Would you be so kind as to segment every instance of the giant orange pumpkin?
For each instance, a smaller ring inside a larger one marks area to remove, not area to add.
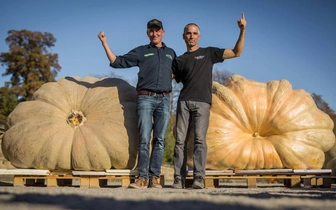
[[[333,122],[328,115],[318,109],[310,94],[303,90],[293,90],[291,85],[287,80],[273,81],[262,83],[247,79],[238,75],[232,75],[223,86],[217,82],[213,82],[213,98],[210,113],[210,122],[207,134],[208,155],[207,162],[207,168],[212,169],[280,169],[284,168],[299,169],[319,169],[323,166],[325,159],[324,153],[330,149],[335,143],[335,136],[333,133]],[[191,134],[188,145],[188,164],[192,167],[192,160],[193,140]]]

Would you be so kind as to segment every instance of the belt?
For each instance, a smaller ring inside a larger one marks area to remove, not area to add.
[[[143,95],[156,96],[160,96],[169,95],[169,92],[155,92],[144,90],[138,90],[137,93],[138,91],[138,95]]]

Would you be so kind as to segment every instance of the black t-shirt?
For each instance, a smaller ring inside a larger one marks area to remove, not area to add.
[[[200,48],[193,52],[187,52],[182,55],[177,57],[173,62],[172,70],[175,76],[176,82],[183,82],[183,89],[182,89],[179,97],[179,101],[193,101],[206,102],[210,104],[212,103],[212,68],[215,63],[223,62],[224,59],[222,57],[225,49],[223,49],[212,47],[208,47],[206,48]]]

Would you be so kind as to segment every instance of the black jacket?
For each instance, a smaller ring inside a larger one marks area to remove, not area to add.
[[[175,51],[167,46],[163,43],[163,47],[159,48],[150,44],[137,47],[132,50],[126,54],[121,56],[117,56],[116,60],[110,66],[114,68],[127,68],[137,66],[139,67],[137,90],[147,90],[155,92],[170,92],[172,88],[172,62],[176,55]]]

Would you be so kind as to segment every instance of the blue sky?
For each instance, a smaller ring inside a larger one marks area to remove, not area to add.
[[[335,22],[336,0],[237,0],[233,1],[221,0],[196,0],[190,1],[176,0],[162,1],[144,0],[140,1],[134,0],[113,1],[103,0],[61,0],[55,1],[30,0],[2,0],[0,10],[1,25],[0,30],[0,52],[8,52],[8,47],[5,41],[9,29],[21,30],[25,29],[33,31],[49,32],[53,34],[57,40],[55,46],[51,50],[59,55],[59,63],[62,67],[56,79],[67,76],[103,76],[113,72],[131,81],[136,79],[138,68],[122,69],[113,69],[109,67],[109,63],[97,35],[103,29],[112,50],[118,55],[124,54],[135,47],[149,42],[146,33],[146,23],[151,19],[156,18],[162,20],[165,31],[164,42],[175,50],[178,55],[185,53],[185,45],[182,39],[183,27],[188,23],[193,22],[198,24],[201,29],[200,47],[213,46],[223,48],[233,48],[238,36],[239,30],[236,22],[241,16],[241,12],[245,13],[247,28],[244,51],[240,58],[227,60],[220,64],[216,64],[215,68],[229,71],[260,82],[285,79],[291,83],[294,89],[303,89],[310,93],[315,93],[321,95],[331,108],[336,111],[336,70],[335,66],[336,56],[336,26]],[[5,71],[5,67],[0,65],[0,87],[11,78],[1,76]]]

